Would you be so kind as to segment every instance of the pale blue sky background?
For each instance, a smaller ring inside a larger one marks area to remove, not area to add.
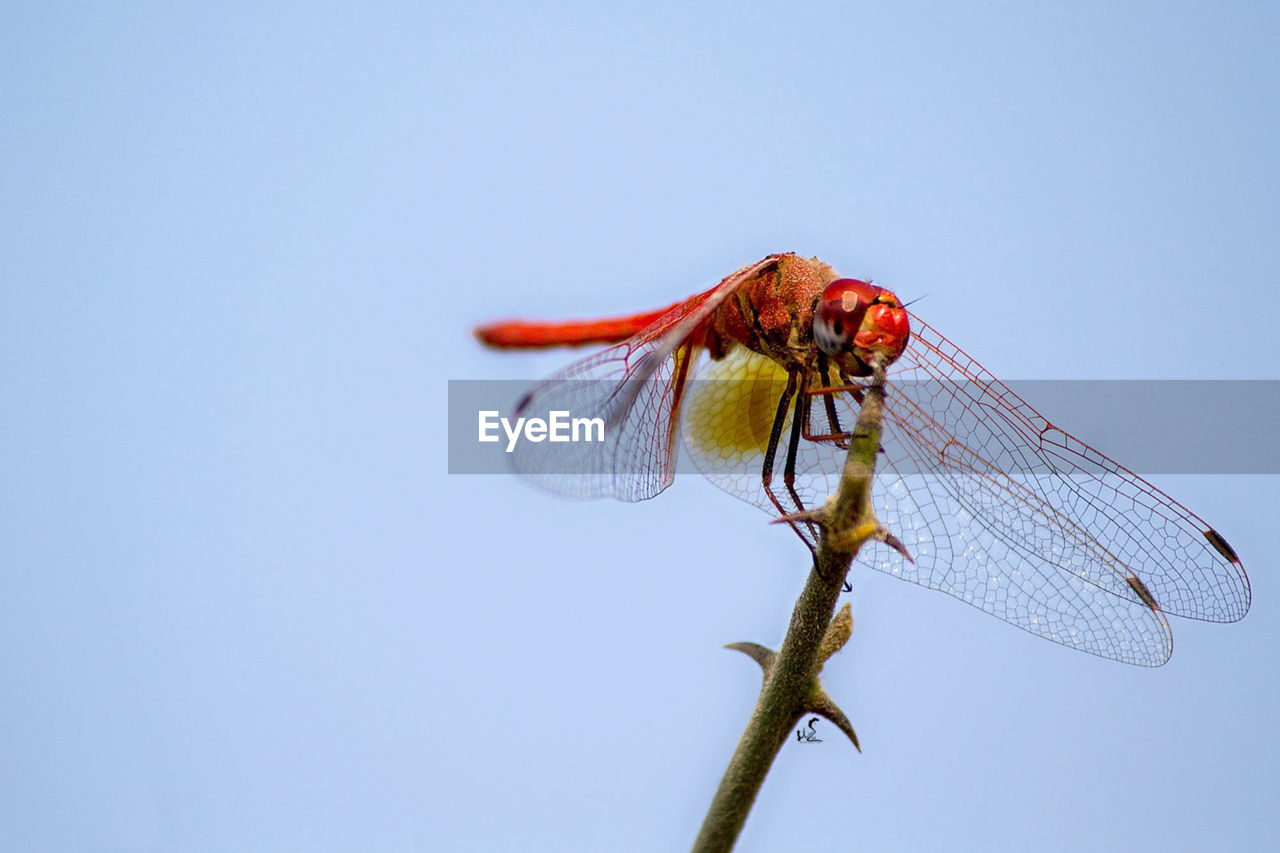
[[[719,647],[735,639],[777,644],[804,576],[805,558],[792,535],[693,476],[646,505],[560,503],[505,477],[447,477],[444,431],[446,379],[539,377],[571,357],[482,352],[468,330],[499,315],[590,316],[658,308],[772,251],[798,250],[888,284],[998,375],[1016,378],[1278,378],[1280,12],[1274,4],[1005,4],[961,9],[950,4],[648,4],[626,12],[593,4],[366,7],[219,5],[216,11],[135,5],[7,7],[0,36],[0,847],[13,850],[681,850],[690,843],[759,686],[753,663]],[[1253,613],[1231,627],[1176,621],[1173,661],[1152,672],[1066,651],[939,595],[870,572],[856,576],[854,637],[825,680],[855,722],[865,754],[838,741],[784,749],[746,827],[739,850],[1269,849],[1280,831],[1277,477],[1162,477],[1158,482],[1214,524],[1241,554],[1254,584]]]

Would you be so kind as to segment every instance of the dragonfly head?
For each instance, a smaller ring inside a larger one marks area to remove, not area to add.
[[[870,375],[869,364],[871,354],[880,354],[889,363],[896,359],[906,347],[910,333],[907,313],[899,299],[890,291],[865,281],[853,279],[837,279],[828,285],[819,299],[814,315],[813,332],[815,343],[840,369],[851,375]]]

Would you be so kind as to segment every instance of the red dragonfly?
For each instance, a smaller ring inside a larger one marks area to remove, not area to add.
[[[820,260],[778,253],[737,271],[709,290],[663,309],[617,319],[558,323],[500,322],[476,329],[481,342],[503,349],[610,343],[535,387],[516,404],[516,416],[561,410],[607,423],[603,442],[520,443],[512,454],[515,469],[545,489],[568,496],[636,501],[654,497],[673,482],[680,439],[695,465],[719,487],[776,515],[818,506],[834,489],[873,358],[892,363],[885,404],[884,439],[874,498],[876,515],[915,559],[910,561],[884,543],[867,542],[857,559],[873,568],[949,594],[1038,636],[1100,656],[1138,665],[1161,666],[1172,653],[1172,637],[1165,613],[1212,622],[1239,621],[1251,606],[1249,581],[1235,552],[1212,527],[1156,487],[1055,426],[943,336],[908,312],[894,294],[869,282],[844,278]],[[813,548],[817,530],[795,520],[791,527]]]

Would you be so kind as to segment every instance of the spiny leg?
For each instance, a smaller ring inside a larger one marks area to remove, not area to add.
[[[775,458],[782,430],[792,398],[796,394],[797,378],[795,371],[789,371],[787,383],[778,404],[763,460],[762,475],[762,481],[766,492],[780,513],[786,514],[786,510],[772,493],[771,485]]]
[[[795,397],[795,408],[788,446],[788,450],[783,473],[784,482],[795,507],[795,512],[803,512],[806,508],[795,488],[796,465],[799,443],[803,433],[807,432],[810,396],[802,391]],[[812,521],[805,522],[815,542],[818,537],[818,532]],[[807,376],[801,384],[803,388],[807,383]]]
[[[811,411],[812,396],[806,392],[810,376],[806,375],[801,383],[801,389],[796,399],[792,429],[790,434],[787,458],[784,467],[784,482],[799,514],[807,510],[794,486],[796,471],[796,463],[800,439],[807,436]],[[815,522],[807,519],[806,523],[813,542],[817,542],[819,535]],[[814,570],[825,580],[829,580],[817,562],[815,550]],[[852,592],[852,586],[846,579],[843,584],[843,592]],[[829,415],[834,418],[834,407],[828,394]]]
[[[853,434],[842,429],[835,403],[835,394],[848,393],[859,406],[863,398],[862,387],[856,384],[848,377],[841,372],[842,385],[834,385],[831,380],[829,362],[825,354],[819,353],[818,371],[823,383],[821,387],[815,388],[803,387],[800,392],[809,396],[820,395],[824,398],[825,413],[828,419],[829,432],[815,433],[810,430],[808,417],[805,422],[804,437],[812,441],[833,441],[838,448],[847,450]]]
[[[796,516],[805,513],[806,509],[794,486],[798,448],[801,438],[808,438],[808,430],[811,413],[812,395],[806,392],[809,377],[806,375],[801,384],[801,389],[796,399],[794,418],[789,441],[787,459],[784,465],[784,479],[790,495],[796,506]],[[810,519],[804,519],[812,539],[805,540],[814,556],[814,569],[824,581],[830,581],[816,560],[817,554],[814,545],[818,540],[819,532],[814,521]],[[843,584],[843,592],[852,592],[852,587],[846,579]],[[790,521],[792,528],[801,533],[794,521]]]
[[[850,435],[844,432],[840,426],[838,414],[835,407],[835,399],[833,394],[828,393],[823,395],[826,412],[831,435],[836,437],[836,445],[841,449],[848,450]],[[831,388],[833,384],[830,377],[829,364],[826,354],[819,350],[818,364],[824,388]]]
[[[767,496],[781,515],[788,515],[790,511],[781,503],[771,488],[775,458],[783,427],[793,398],[796,394],[798,383],[798,372],[794,369],[789,371],[787,384],[780,399],[771,430],[762,466],[762,483]],[[800,527],[793,521],[788,521],[813,552],[813,541],[805,537]],[[791,476],[794,480],[794,458],[795,450],[792,446],[788,451],[788,456],[792,461]],[[793,434],[796,427],[793,423]]]

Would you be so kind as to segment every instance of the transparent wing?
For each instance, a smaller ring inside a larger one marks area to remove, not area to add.
[[[659,341],[636,343],[629,341],[608,348],[573,365],[538,386],[517,406],[517,416],[550,419],[555,412],[566,412],[571,438],[573,421],[581,422],[589,437],[580,432],[578,441],[519,442],[510,459],[514,470],[539,487],[562,496],[592,499],[607,497],[633,502],[653,497],[671,484],[675,470],[674,416],[677,410],[681,388],[689,375],[678,370],[678,362],[688,362],[688,354],[651,362]]]
[[[777,516],[778,511],[763,487],[763,463],[780,400],[787,384],[787,373],[772,360],[740,346],[732,349],[724,358],[700,366],[699,377],[687,393],[683,423],[683,435],[686,452],[699,471],[718,487]],[[835,490],[845,454],[834,442],[800,441],[797,457],[797,474],[792,490],[785,485],[783,473],[793,409],[787,414],[773,469],[773,491],[787,512],[820,505]],[[847,428],[857,419],[856,402],[851,410],[849,400],[841,399],[839,405],[844,413],[853,415],[843,422]],[[812,530],[802,526],[797,530],[810,545],[817,544]]]
[[[916,560],[911,564],[880,543],[869,543],[859,562],[951,595],[1026,630],[1070,647],[1130,663],[1159,666],[1171,654],[1171,635],[1163,612],[1222,622],[1241,618],[1249,607],[1248,580],[1230,548],[1204,522],[1150,484],[1055,427],[935,331],[913,317],[911,346],[892,368],[886,411],[884,450],[875,496],[878,518],[903,541]],[[762,463],[785,374],[768,360],[741,349],[703,371],[686,404],[685,444],[696,465],[718,486],[772,513],[777,512],[762,485]],[[794,489],[779,489],[785,455],[781,449],[774,463],[774,492],[787,509],[818,506],[835,488],[845,454],[832,441],[799,442]],[[811,397],[812,434],[848,430],[857,419],[858,402],[847,393],[834,399],[837,424],[833,425],[820,396]],[[813,531],[797,531],[812,544]]]
[[[956,499],[987,521],[993,532],[1018,552],[1046,560],[1093,585],[1129,600],[1144,600],[1135,580],[1164,612],[1207,621],[1230,622],[1243,618],[1250,606],[1250,585],[1240,562],[1223,539],[1200,518],[1147,481],[1052,424],[939,333],[912,316],[912,344],[892,369],[895,386],[905,393],[892,393],[886,406],[891,436],[925,473],[935,471]]]
[[[1132,664],[1159,666],[1172,652],[1172,636],[1164,614],[1147,606],[1133,589],[1107,591],[1087,580],[1082,550],[1070,556],[1047,545],[1039,552],[1022,548],[1006,529],[1018,525],[1034,530],[1033,535],[1049,541],[1059,535],[1028,503],[994,507],[988,484],[968,482],[968,475],[897,473],[891,461],[877,481],[874,497],[878,519],[898,536],[915,560],[910,563],[880,543],[871,542],[858,557],[860,562],[898,577],[951,595],[1024,630],[1069,647]],[[986,499],[986,506],[971,500],[976,495]]]
[[[788,379],[786,371],[769,358],[737,346],[723,358],[700,367],[698,379],[688,391],[683,420],[684,447],[693,464],[715,485],[775,516],[821,505],[835,491],[846,453],[833,441],[812,441],[801,439],[798,443],[794,478],[788,483],[785,470],[790,431],[794,415],[794,400],[785,416],[773,465],[771,482],[772,500],[764,485],[763,466],[772,429]],[[836,400],[839,425],[848,430],[857,419],[857,402],[843,397]],[[814,429],[825,434],[832,432],[823,413],[826,407],[813,396]],[[791,525],[807,544],[816,547],[818,531],[815,525],[798,523]]]
[[[520,442],[512,455],[512,468],[537,486],[562,496],[592,499],[606,497],[635,502],[653,497],[670,485],[675,475],[678,414],[700,350],[700,328],[729,295],[747,279],[777,262],[772,256],[733,273],[715,287],[672,308],[631,338],[580,360],[538,385],[516,405],[515,416],[549,419],[554,411],[563,413],[570,439],[574,422],[591,431],[592,440],[552,441]]]

